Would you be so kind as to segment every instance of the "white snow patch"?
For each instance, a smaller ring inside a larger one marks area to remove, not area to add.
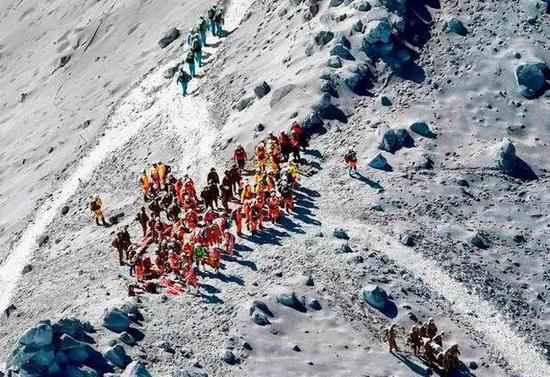
[[[174,96],[174,84],[162,90],[166,82],[162,75],[165,69],[174,65],[174,61],[157,69],[145,78],[139,86],[131,90],[111,118],[104,135],[87,157],[83,158],[75,172],[65,181],[60,189],[53,193],[51,201],[45,203],[38,209],[34,220],[24,231],[18,244],[0,267],[0,311],[5,310],[9,305],[23,268],[37,248],[36,240],[45,232],[47,227],[60,212],[62,206],[76,193],[80,185],[87,182],[96,168],[100,165],[104,158],[121,148],[148,123],[152,122],[161,114],[168,114],[183,137],[194,135],[194,140],[200,143],[200,154],[183,158],[181,165],[190,163],[192,157],[205,157],[206,151],[210,152],[216,134],[208,126],[208,112],[206,103],[190,96],[183,99]],[[231,31],[238,26],[253,0],[233,1],[227,12],[225,28]]]

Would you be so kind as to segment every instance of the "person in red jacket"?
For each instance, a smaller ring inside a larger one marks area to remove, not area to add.
[[[284,130],[282,130],[280,134],[278,139],[280,145],[281,153],[283,156],[284,161],[288,161],[291,150],[292,149],[290,137],[288,136]]]
[[[304,151],[308,144],[308,143],[303,129],[298,122],[294,121],[291,126],[291,132],[295,133],[299,141],[300,146]]]
[[[348,172],[348,173],[351,177],[353,174],[357,174],[357,157],[356,153],[353,149],[349,149],[349,151],[344,155],[344,159]]]
[[[243,170],[245,166],[247,158],[247,154],[242,145],[238,145],[234,152],[234,156],[233,158],[237,163],[239,169]]]

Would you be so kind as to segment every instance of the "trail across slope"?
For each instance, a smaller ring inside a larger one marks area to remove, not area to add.
[[[464,285],[448,276],[437,264],[437,262],[426,259],[411,249],[390,238],[379,230],[366,224],[354,224],[350,221],[345,219],[321,219],[324,226],[341,227],[344,223],[350,235],[360,238],[368,237],[374,247],[385,254],[403,268],[411,272],[426,283],[431,289],[444,297],[453,304],[453,310],[464,315],[476,330],[480,331],[488,342],[508,363],[514,371],[524,376],[535,377],[545,377],[550,376],[550,367],[535,347],[526,342],[524,338],[515,333],[505,322],[500,313],[484,300],[469,293]]]
[[[165,69],[174,65],[174,61],[166,65],[158,68],[146,77],[140,84],[130,91],[110,118],[104,136],[99,139],[96,145],[86,157],[82,159],[72,175],[63,183],[61,188],[53,193],[51,201],[47,201],[37,210],[35,218],[23,233],[16,247],[0,267],[0,311],[6,310],[11,300],[22,270],[37,248],[37,238],[44,234],[48,226],[60,212],[63,205],[78,191],[80,186],[86,184],[93,172],[105,158],[122,147],[147,124],[168,111],[179,109],[180,114],[193,115],[197,114],[202,119],[190,118],[178,125],[183,128],[193,124],[196,130],[203,130],[203,136],[208,134],[208,130],[202,127],[207,118],[206,104],[195,98],[188,97],[176,108],[170,105],[170,100],[174,98],[169,93],[175,91],[174,86],[162,89],[166,82],[162,75]],[[232,30],[237,27],[253,0],[235,0],[227,11],[226,24],[226,29]],[[197,140],[201,140],[201,136],[197,134]]]

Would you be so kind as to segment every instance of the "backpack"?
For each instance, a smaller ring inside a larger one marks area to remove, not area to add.
[[[194,54],[193,52],[189,52],[187,55],[186,60],[186,62],[190,64],[194,63],[195,57],[194,59]]]
[[[197,39],[196,38],[193,42],[192,47],[193,51],[196,52],[201,52],[202,48],[201,47],[200,41]]]
[[[90,203],[90,208],[92,211],[96,211],[100,209],[100,207],[97,202],[98,201],[94,200]]]

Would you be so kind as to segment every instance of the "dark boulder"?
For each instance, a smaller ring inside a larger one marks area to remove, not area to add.
[[[416,133],[424,137],[429,138],[433,138],[436,136],[435,135],[430,129],[426,122],[414,122],[410,127],[411,130]]]
[[[314,134],[323,132],[324,130],[323,125],[323,121],[317,112],[313,112],[306,116],[302,123],[302,127],[306,135],[310,136]]]
[[[140,361],[133,361],[126,367],[124,371],[121,375],[121,377],[152,377],[152,376],[148,371],[146,368],[145,364]]]
[[[385,158],[382,154],[378,154],[369,162],[369,166],[375,169],[386,171],[392,171],[392,167],[390,166]]]
[[[329,58],[326,64],[328,67],[337,69],[342,67],[342,63],[340,58],[338,57],[332,57],[330,58]]]
[[[461,20],[455,17],[451,17],[450,19],[446,21],[444,25],[444,29],[446,33],[453,33],[458,35],[465,36],[468,34],[468,31]]]
[[[332,56],[337,56],[343,59],[348,60],[355,60],[355,58],[351,53],[349,49],[342,44],[338,43],[340,44],[336,44],[330,52],[331,57]]]
[[[321,47],[325,45],[331,41],[334,37],[334,33],[330,31],[320,31],[315,35],[314,40],[315,44]]]
[[[546,79],[544,73],[547,68],[545,63],[541,62],[535,63],[527,63],[519,65],[516,69],[515,75],[520,89],[520,94],[526,98],[533,99],[539,96],[546,84]]]
[[[230,365],[234,365],[238,363],[240,361],[238,357],[233,353],[231,349],[225,348],[227,349],[222,350],[220,354],[220,359],[226,363]]]
[[[286,292],[288,293],[283,293],[277,296],[277,301],[281,304],[301,312],[306,312],[307,310],[305,306],[305,297],[302,296],[298,297],[295,292]]]
[[[260,99],[264,97],[266,95],[271,91],[271,88],[267,82],[263,81],[254,88],[254,92],[257,98]]]
[[[171,79],[175,76],[178,71],[178,66],[174,66],[167,68],[163,73],[163,77],[167,79]]]
[[[116,345],[106,351],[104,355],[107,360],[117,367],[121,368],[125,368],[131,361],[130,357],[126,353],[124,347],[120,345]]]
[[[323,119],[330,120],[337,120],[343,123],[347,123],[347,116],[337,107],[332,103],[332,96],[328,93],[323,93],[318,103],[313,106],[313,110]]]
[[[380,143],[379,148],[380,149],[393,153],[404,147],[409,148],[414,146],[414,141],[406,130],[402,128],[396,129],[390,129],[385,132]]]
[[[178,29],[174,27],[167,31],[163,37],[158,41],[159,46],[163,49],[165,48],[173,42],[180,37],[180,33]]]
[[[119,309],[115,308],[113,309],[109,309],[105,311],[103,318],[103,326],[108,329],[112,331],[120,333],[127,330],[130,325],[130,321],[127,313]]]

